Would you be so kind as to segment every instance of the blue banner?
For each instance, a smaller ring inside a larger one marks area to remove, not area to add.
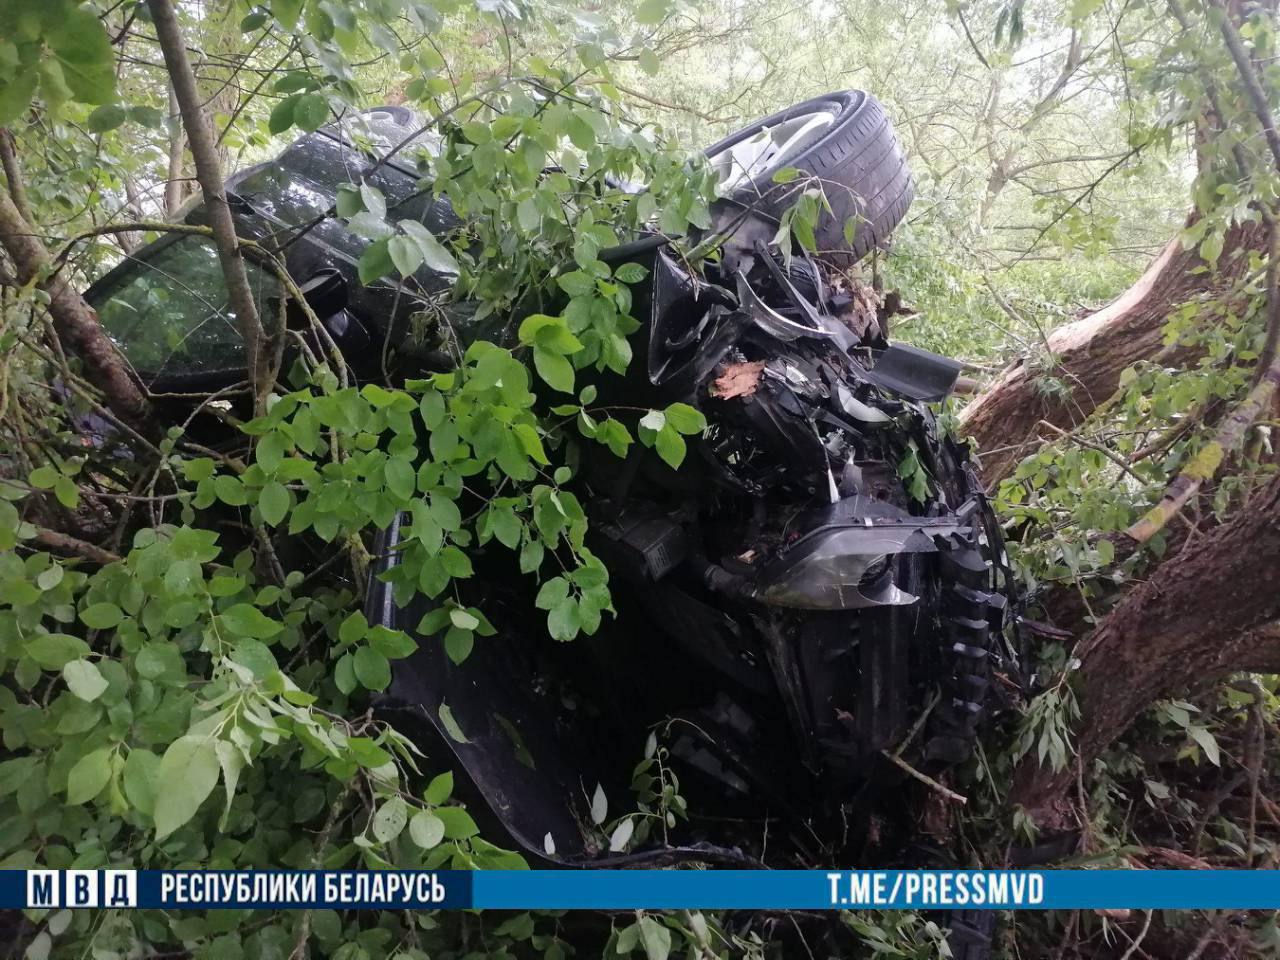
[[[1088,908],[1207,909],[1280,909],[1280,871],[1044,870],[883,870],[743,871],[739,870],[381,871],[167,871],[119,870],[0,870],[0,908],[331,909],[737,909],[1065,909]]]

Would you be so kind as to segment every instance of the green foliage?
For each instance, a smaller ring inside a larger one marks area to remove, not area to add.
[[[115,55],[105,28],[92,5],[74,0],[41,1],[15,0],[0,7],[0,125],[9,124],[21,116],[37,94],[46,110],[55,116],[68,101],[84,104],[109,104],[115,95]],[[100,107],[91,114],[90,129],[98,132],[118,126],[126,116],[122,108],[113,105]]]
[[[676,235],[707,226],[711,175],[682,148],[809,95],[858,84],[884,100],[913,161],[918,199],[891,252],[867,271],[907,299],[892,335],[983,364],[1026,355],[1047,394],[1075,389],[1042,348],[1047,331],[1116,295],[1181,221],[1189,169],[1181,132],[1203,112],[1203,67],[1229,92],[1222,133],[1203,142],[1191,192],[1201,217],[1182,234],[1211,264],[1232,266],[1231,227],[1276,185],[1234,169],[1234,146],[1259,147],[1225,54],[1196,3],[1192,30],[1172,29],[1159,8],[1131,8],[1114,24],[1104,4],[967,3],[974,44],[925,4],[839,3],[830,17],[777,2],[688,4],[657,0],[582,9],[525,5],[283,1],[226,12],[178,4],[222,148],[239,164],[267,158],[289,138],[387,98],[423,110],[434,129],[395,157],[462,217],[452,233],[438,237],[386,199],[373,172],[354,170],[338,194],[336,217],[369,244],[358,265],[362,281],[414,279],[424,267],[454,284],[424,295],[414,334],[454,361],[454,370],[408,383],[349,387],[336,366],[305,358],[234,451],[210,451],[188,425],[126,460],[81,444],[65,417],[94,410],[84,394],[52,395],[39,292],[7,289],[0,303],[4,480],[0,482],[0,702],[0,855],[5,865],[517,866],[517,858],[480,838],[439,756],[425,757],[366,707],[420,640],[366,621],[360,609],[373,533],[402,515],[406,539],[386,577],[399,602],[424,594],[434,605],[415,632],[459,664],[498,630],[471,584],[483,557],[506,553],[532,582],[550,634],[563,641],[597,633],[612,610],[607,571],[585,546],[586,511],[570,489],[583,444],[626,457],[637,441],[674,469],[706,422],[691,406],[639,411],[598,404],[595,379],[627,368],[641,266],[600,256],[646,227]],[[1075,435],[1033,454],[998,493],[1021,573],[1032,586],[1075,585],[1098,614],[1165,549],[1118,561],[1111,541],[1205,445],[1200,419],[1245,390],[1263,325],[1257,303],[1261,262],[1247,262],[1233,303],[1189,303],[1171,315],[1166,337],[1204,359],[1181,370],[1143,363],[1126,375],[1121,393]],[[143,4],[18,0],[0,5],[0,121],[14,130],[40,232],[63,237],[112,219],[126,203],[158,220],[172,124]],[[50,916],[36,952],[116,954],[153,944],[202,956],[289,956],[301,916],[202,916]],[[464,938],[491,953],[571,954],[554,915],[526,914],[471,928],[468,918],[313,915],[313,954],[448,956]],[[1043,691],[1020,721],[1012,749],[983,755],[963,775],[994,810],[1021,754],[1057,767],[1070,762],[1076,708],[1061,650],[1042,666]],[[626,849],[673,828],[686,813],[678,778],[655,736],[634,773],[635,804],[591,803],[600,848]],[[713,915],[620,918],[605,953],[764,955],[760,940],[733,934]],[[1167,702],[1143,722],[1185,768],[1217,770],[1244,721],[1240,704]],[[1098,836],[1121,843],[1122,787],[1180,823],[1200,816],[1169,772],[1119,750],[1094,772]],[[932,956],[938,932],[918,917],[850,916],[850,927],[873,952]],[[121,556],[104,565],[52,554],[35,540],[41,528],[83,525]],[[825,184],[805,181],[776,238],[785,249],[811,249]],[[1207,510],[1225,518],[1273,467],[1256,450],[1214,488]],[[1103,37],[1060,100],[1041,104],[1072,28]],[[102,238],[69,250],[64,275],[79,285],[119,259],[120,248]],[[1249,845],[1237,826],[1219,817],[1206,829],[1226,851]],[[1265,57],[1274,47],[1272,24],[1258,15],[1242,31]],[[974,822],[983,831],[1003,850],[1009,818],[1006,810]],[[909,454],[899,469],[917,499],[932,481]],[[468,739],[445,703],[438,719],[456,742]],[[460,308],[483,332],[476,341],[458,339]],[[1047,58],[1013,56],[1031,40],[1045,43]]]

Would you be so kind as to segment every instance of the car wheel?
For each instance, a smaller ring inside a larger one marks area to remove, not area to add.
[[[715,227],[722,230],[742,221],[745,213],[776,225],[805,188],[817,177],[832,211],[821,211],[815,234],[820,255],[843,267],[884,245],[890,233],[903,218],[915,192],[904,151],[879,100],[861,91],[842,91],[804,101],[762,119],[721,140],[705,151],[719,178],[719,191],[723,198],[712,205]],[[808,175],[775,184],[774,174],[790,167]],[[846,241],[845,227],[851,219],[854,226],[852,243]]]

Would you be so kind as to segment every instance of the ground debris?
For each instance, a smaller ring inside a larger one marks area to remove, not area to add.
[[[846,273],[836,277],[832,282],[832,288],[834,292],[847,298],[848,302],[843,308],[837,311],[838,318],[858,337],[862,338],[871,333],[883,333],[880,322],[881,297],[873,286],[860,278]]]
[[[720,399],[751,396],[756,392],[766,361],[728,363],[721,375],[715,379],[710,389],[711,395]]]

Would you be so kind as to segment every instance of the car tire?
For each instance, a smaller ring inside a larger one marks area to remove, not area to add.
[[[819,256],[840,266],[850,265],[885,243],[892,230],[902,221],[914,195],[914,187],[904,151],[879,100],[863,91],[848,90],[806,100],[757,121],[714,144],[704,152],[714,163],[758,135],[809,115],[833,118],[821,134],[781,161],[748,171],[741,182],[732,186],[727,196],[712,205],[713,220],[718,230],[742,221],[746,211],[775,225],[814,177],[820,181],[832,212],[821,211],[815,232]],[[784,183],[775,183],[772,176],[782,168],[796,168],[806,175]],[[845,225],[852,217],[855,227],[852,243],[845,240]]]
[[[943,922],[948,929],[947,942],[953,960],[991,960],[997,915],[994,911],[966,910],[954,910],[948,912]]]

